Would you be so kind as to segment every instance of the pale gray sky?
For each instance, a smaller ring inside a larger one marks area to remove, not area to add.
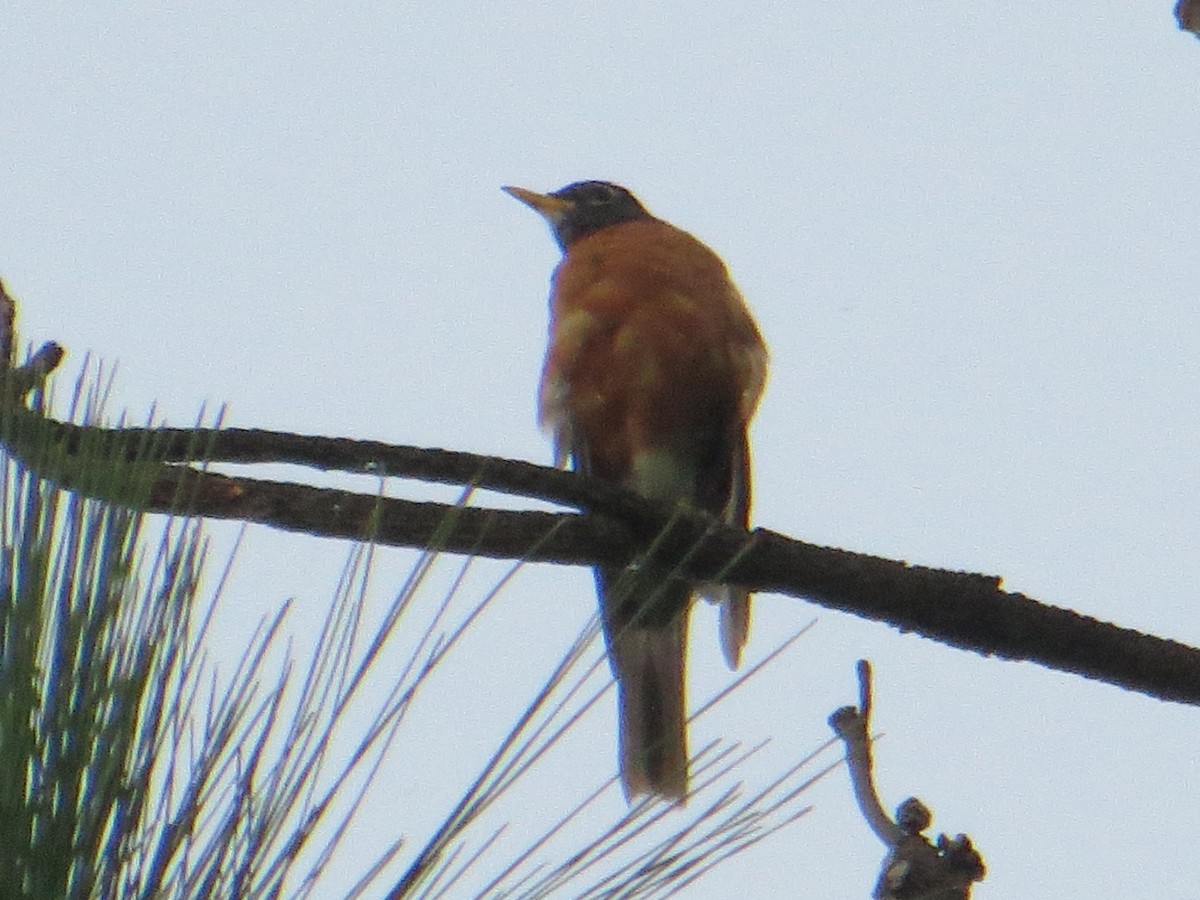
[[[365,9],[330,3],[15,3],[0,12],[2,147],[0,274],[20,299],[24,337],[121,362],[114,405],[186,425],[202,403],[229,403],[229,423],[442,446],[547,462],[550,449],[534,425],[533,398],[544,343],[546,279],[558,253],[540,221],[498,190],[506,182],[547,190],[584,177],[615,180],[725,256],[774,353],[771,381],[754,430],[757,523],[806,540],[938,566],[995,573],[1036,598],[1198,645],[1200,510],[1197,211],[1200,207],[1200,44],[1175,29],[1168,2],[851,4],[819,2],[391,4]],[[876,664],[880,775],[889,806],[916,792],[937,811],[935,829],[970,832],[990,867],[977,898],[1196,896],[1196,711],[1030,666],[991,661],[787,598],[761,597],[750,656],[761,655],[816,614],[820,622],[783,663],[747,687],[736,707],[697,724],[696,747],[716,736],[751,744],[773,735],[759,779],[822,743],[829,711],[854,699],[853,661],[866,656]],[[839,772],[810,792],[815,813],[702,882],[693,896],[865,897],[881,856]],[[491,726],[594,609],[589,574],[533,569],[520,575],[471,651],[493,677],[486,695],[461,691],[454,739],[486,748]],[[286,597],[297,596],[297,635],[322,612],[346,545],[255,529],[247,539],[221,624],[233,638]],[[611,704],[589,719],[577,752],[580,794],[615,763]],[[693,697],[700,698],[726,682],[708,609],[693,626]],[[412,828],[388,801],[370,808],[362,841]],[[380,571],[380,600],[397,587],[410,556],[390,550]],[[445,773],[449,797],[482,757]],[[451,726],[428,721],[429,742]]]

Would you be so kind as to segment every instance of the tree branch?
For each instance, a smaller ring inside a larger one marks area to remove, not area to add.
[[[0,444],[38,475],[71,491],[152,512],[247,521],[314,535],[501,558],[574,565],[626,564],[643,553],[697,581],[731,581],[755,591],[781,593],[880,622],[959,648],[1076,673],[1167,700],[1200,705],[1200,650],[1123,628],[1003,590],[999,577],[935,569],[799,541],[762,528],[743,533],[693,509],[663,510],[643,498],[602,481],[525,462],[459,452],[243,429],[104,428],[60,422],[26,408],[22,400],[62,358],[57,345],[48,345],[27,365],[3,371]],[[219,474],[201,468],[212,462],[241,463],[287,462],[322,469],[410,478],[493,490],[572,507],[570,512],[513,511],[397,499],[348,491]],[[12,302],[0,284],[0,349],[12,345]]]
[[[1178,0],[1174,12],[1180,29],[1188,31],[1200,38],[1200,0]]]
[[[856,801],[868,825],[889,850],[872,896],[878,900],[897,900],[917,898],[924,900],[968,900],[972,884],[984,878],[985,868],[982,858],[966,835],[960,834],[953,838],[941,833],[936,844],[923,835],[932,820],[932,813],[917,797],[910,797],[899,806],[894,821],[884,810],[874,783],[872,745],[869,737],[871,678],[869,662],[859,659],[857,670],[860,686],[860,707],[841,707],[828,718],[830,725],[846,746],[846,760]]]

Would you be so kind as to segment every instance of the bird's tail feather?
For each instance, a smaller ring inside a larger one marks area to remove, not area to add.
[[[742,651],[748,639],[751,613],[751,602],[750,591],[730,585],[704,585],[699,589],[708,602],[719,604],[719,629],[722,652],[729,668],[735,670],[739,667]]]
[[[685,667],[687,612],[685,608],[669,622],[659,627],[630,627],[612,637],[611,647],[617,675],[619,700],[621,777],[627,798],[646,793],[681,802],[686,798],[688,781],[687,763]]]

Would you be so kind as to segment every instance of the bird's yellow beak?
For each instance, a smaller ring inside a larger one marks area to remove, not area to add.
[[[501,190],[533,209],[553,224],[561,220],[574,206],[573,202],[548,194],[542,194],[519,187],[509,186],[503,186]]]

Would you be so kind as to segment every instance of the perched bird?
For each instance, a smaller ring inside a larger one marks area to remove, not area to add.
[[[693,236],[650,214],[627,189],[602,181],[583,181],[545,195],[513,186],[503,190],[543,215],[564,254],[552,277],[549,345],[540,389],[539,422],[553,435],[556,461],[621,485],[664,504],[687,503],[740,527],[747,527],[751,493],[747,427],[764,387],[768,354],[756,326],[720,257]],[[688,783],[684,676],[688,614],[694,587],[662,567],[637,566],[600,568],[595,573],[609,658],[618,685],[621,774],[626,797],[649,792],[682,803]],[[721,604],[721,641],[729,666],[736,667],[747,636],[750,612],[748,592],[730,586],[705,586],[704,593]]]

